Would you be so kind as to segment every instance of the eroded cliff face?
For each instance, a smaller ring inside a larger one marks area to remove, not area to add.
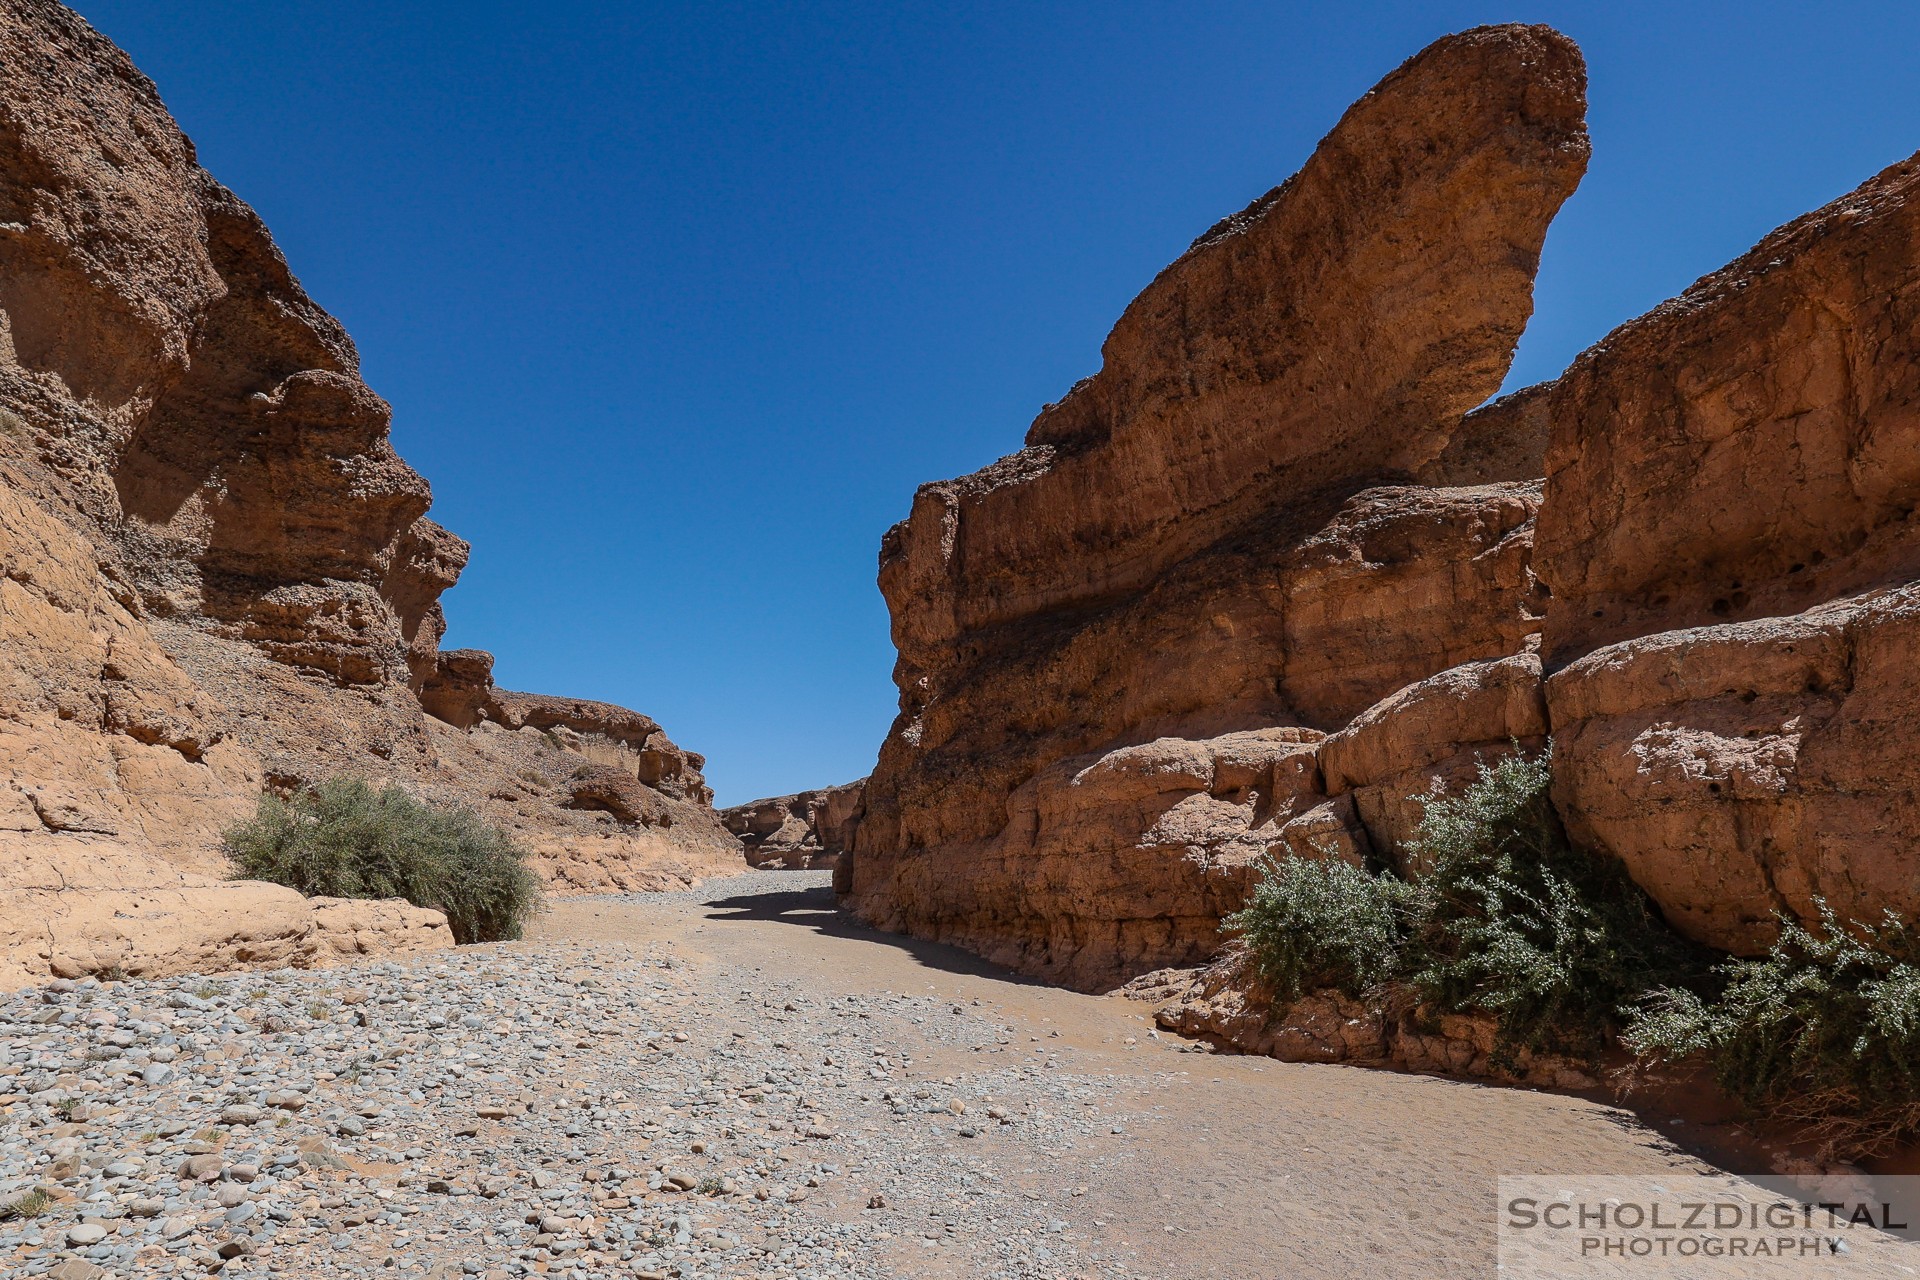
[[[1620,857],[1683,931],[1717,946],[1750,953],[1771,941],[1776,911],[1812,918],[1820,896],[1844,918],[1876,920],[1883,908],[1920,914],[1920,774],[1915,763],[1915,599],[1920,561],[1920,156],[1894,165],[1842,198],[1775,231],[1747,254],[1585,352],[1546,394],[1552,430],[1536,560],[1555,597],[1546,619],[1547,697],[1557,749],[1555,796],[1576,838]]]
[[[333,933],[359,947],[444,945],[445,926],[364,905],[321,908],[257,885],[244,912],[208,905],[245,896],[206,879],[222,871],[214,839],[267,786],[292,787],[340,772],[395,778],[477,804],[524,831],[563,884],[623,884],[656,870],[679,877],[738,857],[698,781],[698,763],[671,788],[645,746],[632,747],[634,780],[660,798],[662,822],[630,821],[606,809],[580,809],[572,772],[597,761],[528,717],[485,742],[422,714],[419,693],[440,670],[441,594],[459,577],[468,545],[426,518],[430,488],[390,447],[390,408],[361,380],[352,341],[301,288],[255,213],[203,171],[151,85],[113,45],[51,0],[0,2],[0,341],[0,750],[8,769],[0,834],[0,971],[149,970],[322,956]],[[253,936],[275,912],[274,944]]]
[[[1547,28],[1505,25],[1444,39],[1412,59],[1354,106],[1295,177],[1205,234],[1130,306],[1105,345],[1101,370],[1039,416],[1023,450],[968,478],[925,486],[882,547],[880,581],[892,614],[902,712],[880,754],[841,889],[855,911],[885,927],[961,943],[1011,965],[1086,987],[1207,955],[1261,852],[1295,848],[1356,857],[1372,838],[1351,794],[1326,787],[1318,744],[1382,697],[1448,669],[1520,653],[1545,604],[1530,569],[1541,425],[1531,406],[1502,403],[1469,417],[1499,386],[1531,307],[1531,281],[1548,223],[1585,170],[1584,70],[1575,46]]]
[[[1203,238],[1127,311],[1097,375],[1040,416],[1023,451],[974,476],[926,487],[882,548],[881,585],[893,610],[903,712],[882,752],[840,891],[858,912],[885,926],[958,942],[1020,968],[1091,988],[1210,955],[1261,854],[1380,859],[1416,875],[1404,847],[1434,789],[1456,789],[1498,753],[1554,743],[1555,801],[1575,841],[1622,861],[1679,930],[1720,948],[1753,954],[1772,940],[1777,912],[1813,920],[1823,900],[1846,918],[1920,913],[1920,794],[1913,729],[1920,587],[1920,157],[1898,164],[1593,346],[1561,378],[1466,412],[1496,385],[1521,323],[1541,234],[1584,160],[1577,54],[1550,31],[1505,26],[1439,41],[1357,104],[1298,176]]]
[[[552,893],[642,891],[682,887],[704,876],[742,869],[741,845],[721,822],[702,772],[705,757],[676,746],[651,718],[623,707],[596,701],[507,691],[491,683],[492,656],[480,650],[439,652],[436,674],[422,688],[428,735],[450,798],[462,798],[519,836]],[[470,779],[486,780],[483,795]]]

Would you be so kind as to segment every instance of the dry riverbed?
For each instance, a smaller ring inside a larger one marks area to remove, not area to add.
[[[406,962],[154,982],[60,983],[0,997],[0,1204],[46,1189],[0,1228],[0,1273],[70,1280],[178,1275],[712,1277],[1438,1277],[1492,1274],[1494,1176],[1517,1173],[1705,1168],[1621,1111],[1579,1099],[1413,1076],[1212,1055],[1154,1032],[1145,1005],[1025,984],[956,951],[866,931],[835,913],[824,873],[742,875],[684,893],[560,900],[526,943],[465,948]]]

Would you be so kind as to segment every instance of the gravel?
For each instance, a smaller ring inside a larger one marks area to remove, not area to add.
[[[61,981],[0,997],[0,1206],[20,1205],[0,1226],[0,1274],[60,1277],[202,1275],[510,1277],[884,1277],[921,1274],[917,1258],[966,1261],[960,1274],[998,1278],[1130,1274],[1057,1215],[1053,1199],[1074,1193],[1017,1176],[1083,1147],[1089,1171],[1117,1158],[1127,1126],[1110,1079],[1074,1072],[1070,1055],[976,1007],[909,993],[824,994],[806,973],[767,974],[695,954],[675,942],[544,942],[467,947],[405,962],[149,981]],[[825,883],[818,872],[739,876],[723,886],[735,898]],[[710,889],[604,899],[609,907],[708,901]]]

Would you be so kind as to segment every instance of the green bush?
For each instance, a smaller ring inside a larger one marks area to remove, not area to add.
[[[1671,1061],[1702,1054],[1722,1087],[1765,1115],[1800,1124],[1824,1141],[1829,1157],[1862,1158],[1920,1134],[1920,936],[1889,912],[1879,926],[1843,925],[1824,901],[1817,932],[1783,917],[1779,937],[1763,958],[1729,960],[1716,970],[1724,986],[1713,995],[1685,989],[1664,989],[1647,998],[1621,1038],[1642,1060]]]
[[[1420,828],[1402,855],[1418,875],[1410,883],[1388,872],[1370,873],[1333,860],[1268,861],[1248,905],[1224,924],[1246,941],[1255,967],[1282,1002],[1327,986],[1355,996],[1393,984],[1433,1010],[1489,1014],[1496,1022],[1496,1061],[1509,1064],[1522,1048],[1588,1056],[1601,1052],[1630,1007],[1656,986],[1699,986],[1706,969],[1700,954],[1667,928],[1617,862],[1576,851],[1569,844],[1548,796],[1550,758],[1517,753],[1488,766],[1457,796],[1428,799]]]
[[[1822,1141],[1827,1158],[1863,1159],[1920,1136],[1920,932],[1889,912],[1878,925],[1842,924],[1823,901],[1817,929],[1783,918],[1778,939],[1764,958],[1710,963],[1707,953],[1672,932],[1617,861],[1573,849],[1549,800],[1550,757],[1515,754],[1488,766],[1459,795],[1429,799],[1417,836],[1401,851],[1413,881],[1327,859],[1268,860],[1248,904],[1222,926],[1244,938],[1255,968],[1281,1004],[1326,987],[1354,996],[1399,993],[1437,1011],[1490,1013],[1497,1024],[1495,1061],[1510,1065],[1522,1049],[1595,1057],[1616,1037],[1643,1063],[1703,1057],[1723,1088],[1763,1116],[1799,1125]]]
[[[511,837],[463,805],[432,805],[391,784],[379,789],[358,778],[329,779],[290,800],[264,795],[253,817],[223,833],[235,877],[283,884],[308,895],[353,898],[399,898],[444,912],[457,943],[516,939],[541,900],[538,881],[524,863],[524,852]]]
[[[1417,880],[1404,967],[1407,979],[1421,999],[1444,1009],[1490,1013],[1497,1021],[1497,1059],[1510,1062],[1520,1048],[1590,1056],[1602,1051],[1632,1005],[1655,986],[1697,986],[1705,972],[1705,959],[1662,921],[1618,861],[1572,848],[1549,799],[1550,753],[1529,758],[1517,752],[1492,765],[1480,764],[1478,778],[1458,796],[1429,800],[1418,833],[1406,850],[1410,864],[1425,869]]]
[[[1404,927],[1403,910],[1408,886],[1391,874],[1373,874],[1336,859],[1291,858],[1262,860],[1258,884],[1244,908],[1226,920],[1223,927],[1240,935],[1247,943],[1255,968],[1281,1001],[1293,1001],[1312,989],[1333,988],[1356,998],[1395,976]]]

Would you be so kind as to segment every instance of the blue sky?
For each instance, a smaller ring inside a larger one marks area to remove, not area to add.
[[[435,485],[437,518],[474,542],[474,563],[446,601],[453,645],[492,649],[504,686],[612,700],[653,714],[682,745],[705,752],[722,804],[853,778],[869,770],[894,708],[886,612],[873,582],[879,535],[906,512],[915,484],[971,470],[1016,447],[1036,410],[1097,366],[1099,342],[1126,302],[1200,231],[1292,173],[1351,100],[1434,37],[1486,21],[1548,21],[1579,40],[1589,61],[1593,166],[1549,237],[1531,326],[1509,386],[1554,376],[1578,350],[1797,216],[1920,147],[1920,7],[1908,4],[1450,4],[1100,3],[821,4],[465,3],[81,0],[77,7],[151,74],[212,172],[261,210],[302,281],[356,336],[368,380],[395,405],[397,446]]]

